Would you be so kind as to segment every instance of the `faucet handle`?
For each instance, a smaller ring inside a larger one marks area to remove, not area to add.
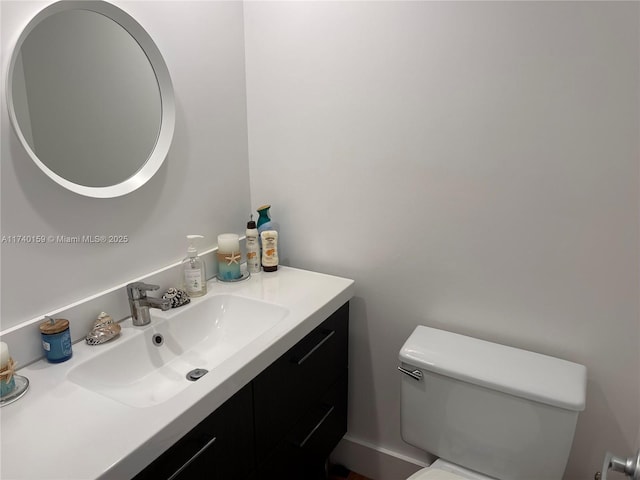
[[[136,300],[146,297],[146,291],[155,290],[160,288],[158,285],[148,284],[141,282],[134,282],[127,285],[126,287],[129,298]]]

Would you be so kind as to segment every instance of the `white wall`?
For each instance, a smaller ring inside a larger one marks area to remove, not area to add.
[[[421,453],[405,444],[400,438],[397,351],[416,325],[425,324],[537,351],[585,364],[589,373],[586,411],[580,416],[566,479],[592,478],[606,451],[631,452],[640,422],[638,373],[640,224],[639,193],[638,2],[248,2],[245,7],[248,120],[252,204],[271,203],[273,216],[280,222],[284,263],[355,278],[358,292],[352,303],[349,435],[364,442],[421,459]]]
[[[119,199],[93,200],[58,188],[28,160],[8,123],[4,86],[11,47],[32,15],[51,2],[0,2],[1,76],[1,234],[124,234],[131,238],[127,245],[1,245],[1,330],[181,259],[185,233],[203,233],[211,247],[218,232],[243,230],[245,217],[253,206],[269,201],[282,229],[283,263],[356,278],[357,296],[352,303],[350,435],[366,443],[418,458],[423,454],[403,443],[399,435],[397,351],[416,324],[432,325],[581,362],[589,368],[587,409],[581,416],[566,478],[592,478],[607,449],[623,455],[634,450],[640,416],[638,293],[639,235],[638,3],[611,3],[261,2],[245,4],[251,203],[249,199],[242,4],[235,2],[113,2],[133,15],[154,38],[168,65],[176,89],[177,121],[174,143],[165,167],[142,189]]]
[[[1,6],[2,101],[1,124],[1,235],[128,235],[127,244],[48,244],[44,245],[2,244],[1,331],[179,260],[186,252],[186,234],[197,233],[206,235],[202,248],[215,246],[217,234],[226,231],[243,232],[250,209],[248,176],[243,21],[241,2],[119,1],[112,2],[129,13],[147,30],[162,52],[173,80],[177,109],[175,136],[167,161],[150,182],[131,194],[116,199],[90,199],[64,190],[44,175],[25,154],[8,121],[4,83],[11,51],[22,29],[36,12],[51,2],[16,2],[2,0]]]

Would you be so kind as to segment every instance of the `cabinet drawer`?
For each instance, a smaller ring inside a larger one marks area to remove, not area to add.
[[[349,304],[347,303],[338,310],[258,376],[254,381],[254,397],[256,448],[258,453],[258,461],[273,450],[274,442],[284,437],[308,412],[314,405],[318,398],[322,398],[325,393],[345,373],[348,363],[348,326]]]
[[[245,479],[254,467],[252,392],[250,383],[242,389],[183,437],[160,457],[134,478],[134,480],[186,480],[198,478],[217,480]]]
[[[315,402],[308,412],[296,423],[281,442],[274,448],[269,456],[264,460],[257,473],[251,478],[260,479],[299,480],[303,479],[320,478],[325,465],[326,458],[346,432],[347,426],[347,372],[345,368],[343,375],[325,394],[320,400]]]

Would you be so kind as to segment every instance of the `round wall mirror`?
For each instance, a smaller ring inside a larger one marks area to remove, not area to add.
[[[7,86],[9,116],[19,139],[31,158],[45,174],[64,187],[79,194],[101,198],[121,196],[139,188],[157,172],[168,153],[175,125],[175,108],[172,85],[167,67],[156,45],[144,29],[128,14],[111,4],[101,1],[80,1],[73,0],[54,3],[36,15],[20,35],[10,61]]]

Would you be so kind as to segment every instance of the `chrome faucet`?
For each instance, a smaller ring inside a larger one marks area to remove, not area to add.
[[[164,311],[170,309],[170,300],[160,298],[148,297],[145,292],[159,289],[159,285],[146,284],[142,282],[134,282],[126,286],[133,325],[138,326],[149,325],[150,319],[149,307],[158,308]]]

